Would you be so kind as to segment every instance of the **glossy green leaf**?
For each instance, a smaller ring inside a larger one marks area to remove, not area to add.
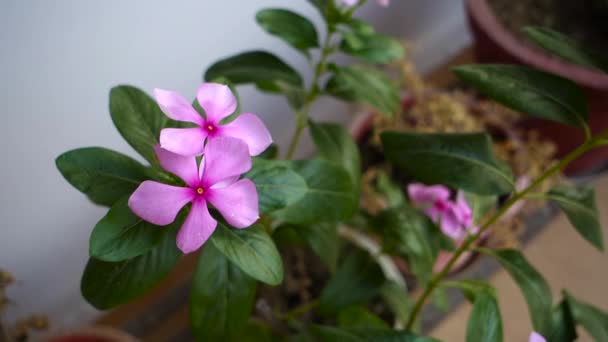
[[[286,208],[272,213],[275,217],[289,223],[304,225],[327,221],[334,222],[347,219],[355,214],[358,206],[353,204],[353,186],[349,175],[343,168],[325,160],[308,160],[284,162],[306,180],[308,189],[303,198],[296,203]]]
[[[454,68],[455,73],[458,77],[476,87],[479,91],[497,101],[515,110],[532,116],[580,127],[585,127],[587,123],[588,112],[586,99],[581,89],[571,81],[554,75],[522,66],[500,65],[465,65]]]
[[[173,268],[182,254],[177,247],[175,241],[177,230],[166,234],[159,245],[145,254],[131,259],[119,262],[106,262],[90,258],[87,264],[81,282],[81,291],[84,298],[97,309],[103,310],[110,309],[139,297],[157,285]]]
[[[336,271],[340,248],[340,240],[338,234],[337,223],[323,222],[308,226],[294,227],[295,231],[304,239],[311,248],[321,259],[332,273]]]
[[[325,91],[329,94],[345,101],[365,104],[370,106],[386,116],[393,117],[398,113],[401,104],[399,90],[397,86],[385,74],[378,70],[373,68],[360,65],[352,65],[345,67],[337,68],[333,77],[328,81]]]
[[[273,241],[260,225],[254,225],[245,229],[237,229],[229,227],[219,222],[216,230],[212,236],[211,241],[218,250],[245,273],[254,278],[269,285],[277,285],[281,283],[283,279],[283,266],[281,257]]]
[[[502,319],[500,313],[498,304],[495,296],[487,292],[482,292],[477,295],[468,321],[466,341],[469,342],[499,342],[503,341],[503,336]]]
[[[259,25],[264,28],[267,32],[280,38],[298,50],[305,50],[319,46],[318,37],[315,27],[308,19],[298,14],[288,10],[282,9],[265,9],[257,12],[256,19]]]
[[[550,335],[548,335],[547,341],[556,342],[571,342],[576,340],[578,336],[576,330],[576,325],[568,302],[565,298],[554,308],[552,316],[553,328]]]
[[[369,34],[360,34],[356,32],[353,32],[344,34],[343,39],[340,45],[340,50],[345,53],[372,63],[388,63],[402,59],[405,54],[405,49],[399,41],[388,36],[375,33]]]
[[[153,147],[159,143],[160,131],[169,124],[169,119],[161,110],[156,102],[143,91],[135,87],[123,85],[112,88],[110,95],[110,111],[113,122],[116,127],[125,140],[141,155],[150,163],[158,166],[158,162]]]
[[[479,293],[485,292],[490,294],[496,297],[496,293],[492,285],[487,282],[483,280],[473,279],[463,279],[461,280],[444,282],[441,286],[447,287],[451,287],[460,289],[465,297],[472,303],[474,303],[476,298]]]
[[[400,168],[409,176],[419,181],[429,184],[444,184],[454,188],[482,195],[496,195],[508,193],[514,189],[514,185],[512,172],[504,167],[503,163],[497,160],[493,152],[493,146],[490,138],[487,134],[481,133],[450,134],[440,133],[386,132],[381,135],[382,143],[386,158]]]
[[[608,341],[608,312],[607,312],[575,298],[566,292],[565,296],[571,310],[573,317],[577,324],[582,325],[589,334],[597,341]]]
[[[577,187],[562,185],[553,188],[548,192],[547,196],[550,200],[555,201],[567,216],[569,221],[579,233],[585,239],[598,249],[603,251],[604,247],[603,242],[603,234],[595,199],[595,192],[593,188],[589,186],[581,186]]]
[[[588,48],[581,46],[572,39],[565,35],[548,28],[538,27],[524,27],[523,32],[530,41],[550,53],[558,56],[572,63],[598,70],[608,72],[608,57]]]
[[[193,332],[197,340],[208,341],[232,340],[247,324],[254,307],[256,287],[256,281],[242,272],[240,268],[231,263],[213,244],[207,244],[200,256],[194,276],[190,299],[190,321]]]
[[[369,300],[379,293],[381,287],[385,280],[384,275],[380,267],[370,255],[364,252],[356,251],[347,256],[321,293],[319,309],[322,314],[327,315],[336,313],[350,305],[363,303]]]
[[[121,198],[132,193],[143,180],[147,179],[145,167],[138,162],[127,156],[108,149],[97,147],[87,147],[65,152],[56,159],[56,166],[67,181],[77,189],[87,195],[89,199],[95,203],[107,206],[111,206]]]
[[[181,215],[170,225],[164,227],[160,227],[146,222],[134,214],[132,212],[128,206],[128,197],[124,197],[115,203],[104,217],[98,222],[93,231],[90,239],[89,252],[91,257],[102,261],[117,262],[133,258],[144,254],[159,244],[163,239],[165,235],[180,228],[183,221],[183,215]]]
[[[267,213],[287,207],[296,203],[304,197],[308,190],[308,186],[305,179],[283,162],[278,161],[255,159],[252,169],[243,177],[250,179],[255,183],[258,195],[259,207],[260,213]]]
[[[513,249],[508,249],[492,251],[484,248],[485,252],[495,257],[515,281],[520,288],[526,300],[533,325],[535,331],[544,336],[548,336],[552,329],[552,299],[551,290],[548,284],[541,274],[531,265],[528,262],[520,251]]]
[[[339,327],[344,328],[380,328],[389,329],[390,327],[386,322],[363,306],[356,305],[345,308],[338,313],[338,323]]]
[[[344,329],[328,326],[314,325],[310,327],[310,331],[318,341],[327,342],[334,342],[338,341],[343,342],[366,342],[370,341],[379,342],[438,342],[438,340],[428,337],[423,337],[412,334],[414,333],[389,329],[371,328],[356,328]]]

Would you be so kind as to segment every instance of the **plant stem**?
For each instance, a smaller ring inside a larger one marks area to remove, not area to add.
[[[546,180],[560,171],[573,161],[589,150],[597,146],[608,134],[608,130],[594,138],[590,139],[585,143],[567,155],[558,163],[549,169],[529,186],[521,192],[515,194],[482,226],[477,234],[469,236],[461,246],[456,251],[448,262],[439,273],[434,276],[425,289],[423,293],[416,303],[406,325],[405,329],[410,331],[425,303],[435,289],[448,274],[462,254],[470,248],[482,235],[487,230],[505,213],[517,202]]]

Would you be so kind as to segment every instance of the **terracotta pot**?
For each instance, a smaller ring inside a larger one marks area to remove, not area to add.
[[[48,339],[49,342],[138,342],[139,340],[124,332],[113,328],[102,326],[93,326],[78,330],[65,332]]]
[[[498,20],[486,0],[466,0],[466,10],[469,20],[470,27],[474,37],[474,50],[477,63],[511,63],[527,65],[542,70],[573,80],[583,88],[587,97],[590,113],[590,125],[594,134],[608,129],[608,75],[597,71],[579,66],[550,55],[535,47],[521,40],[506,29]],[[525,122],[525,127],[536,129],[545,137],[554,141],[557,146],[557,157],[561,157],[579,146],[585,140],[582,130],[568,126],[544,120],[530,119]],[[588,153],[570,165],[566,170],[566,175],[573,175],[588,172],[599,166],[608,159],[608,148],[599,148]]]

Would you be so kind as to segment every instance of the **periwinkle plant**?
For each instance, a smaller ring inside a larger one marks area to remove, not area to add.
[[[194,277],[190,303],[190,319],[195,336],[202,341],[295,339],[317,341],[433,341],[416,330],[420,312],[436,290],[450,286],[462,290],[473,306],[467,329],[467,341],[503,341],[502,323],[495,291],[490,284],[480,279],[445,280],[462,254],[473,250],[496,258],[518,284],[526,298],[534,330],[530,340],[569,341],[576,339],[575,325],[582,325],[598,340],[608,340],[608,314],[566,293],[556,306],[548,284],[518,250],[481,248],[477,243],[510,208],[525,197],[551,199],[561,207],[577,231],[594,246],[603,251],[603,238],[592,188],[559,185],[547,193],[534,192],[538,186],[585,152],[608,143],[608,131],[593,135],[587,120],[587,109],[582,91],[572,81],[524,67],[501,65],[464,65],[455,69],[456,75],[498,102],[529,115],[580,127],[587,135],[587,141],[522,189],[517,189],[510,168],[494,156],[489,134],[438,134],[383,132],[381,138],[384,155],[393,167],[417,182],[407,185],[388,180],[384,185],[388,208],[372,215],[360,208],[361,163],[358,146],[346,129],[337,124],[315,122],[309,115],[312,104],[322,95],[371,107],[378,115],[397,116],[400,110],[400,86],[374,65],[400,60],[405,52],[398,41],[376,32],[370,24],[353,16],[366,1],[310,0],[324,19],[324,39],[319,42],[319,30],[305,17],[286,9],[264,9],[255,17],[262,28],[301,52],[311,65],[312,82],[306,86],[301,75],[281,59],[266,51],[248,51],[222,60],[208,68],[194,105],[170,91],[156,90],[154,99],[132,86],[116,86],[110,93],[111,118],[124,139],[151,164],[146,166],[122,154],[102,148],[83,148],[64,153],[55,161],[65,179],[95,203],[111,208],[93,229],[90,241],[90,258],[82,279],[82,295],[97,309],[109,309],[131,301],[157,285],[177,263],[182,255],[202,249]],[[288,250],[290,241],[276,237],[285,233],[297,236],[325,263],[308,267],[325,267],[330,275],[318,297],[295,308],[276,307],[271,309],[272,318],[253,319],[258,281],[275,287],[283,282],[284,266],[279,250]],[[295,132],[284,159],[277,159],[278,150],[261,120],[253,114],[241,114],[234,91],[242,84],[252,84],[264,92],[285,96],[295,115]],[[301,133],[309,127],[317,152],[313,160],[292,160]],[[416,299],[410,297],[405,280],[392,261],[394,256],[406,260],[423,293]],[[371,300],[380,300],[392,311],[393,321],[387,322],[368,309]],[[550,44],[558,36],[539,29],[533,36],[545,46],[573,48],[563,42]],[[440,250],[452,253],[451,259],[437,273],[432,270]],[[359,62],[340,66],[332,59],[338,52],[358,58]],[[313,313],[314,320],[304,319],[304,313]]]

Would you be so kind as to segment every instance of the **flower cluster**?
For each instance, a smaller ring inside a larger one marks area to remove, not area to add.
[[[247,228],[259,218],[258,197],[255,185],[251,180],[238,178],[252,168],[251,155],[257,155],[266,149],[272,142],[270,134],[260,119],[252,113],[242,114],[230,123],[222,125],[221,121],[235,111],[237,102],[229,88],[222,84],[206,83],[200,86],[197,95],[198,102],[207,115],[203,118],[183,97],[174,92],[156,89],[154,92],[156,100],[165,114],[175,120],[194,123],[198,127],[188,128],[166,128],[161,131],[160,146],[155,146],[156,155],[162,168],[179,177],[186,186],[175,186],[152,181],[144,181],[129,198],[129,206],[134,213],[148,222],[162,226],[172,223],[181,209],[188,203],[193,204],[177,236],[177,245],[185,253],[196,251],[206,242],[217,226],[217,222],[211,215],[208,208],[208,203],[212,204],[228,223],[236,228]],[[203,155],[199,166],[196,156]]]
[[[408,194],[411,201],[416,207],[424,211],[424,213],[436,223],[440,225],[442,232],[454,240],[459,240],[463,238],[467,231],[474,233],[476,229],[472,226],[473,222],[472,211],[467,202],[462,191],[459,191],[455,201],[450,199],[450,193],[449,189],[441,185],[436,185],[428,186],[418,183],[408,184]]]

